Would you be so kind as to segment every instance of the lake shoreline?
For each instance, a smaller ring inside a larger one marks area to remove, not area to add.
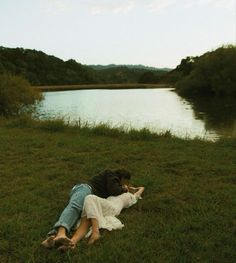
[[[143,85],[139,85],[139,88],[134,89],[134,84],[126,86],[120,84],[112,85],[112,90],[110,85],[105,86],[100,85],[81,85],[69,86],[67,91],[65,86],[44,86],[45,91],[43,101],[38,107],[38,116],[49,118],[62,116],[66,117],[72,121],[82,119],[91,123],[109,123],[116,126],[124,126],[140,128],[149,127],[152,131],[159,132],[170,130],[176,135],[182,137],[188,136],[193,137],[197,136],[215,140],[219,136],[224,135],[231,136],[235,134],[232,122],[227,126],[219,126],[217,122],[212,124],[208,116],[206,107],[194,108],[194,104],[190,101],[186,100],[178,95],[173,88],[162,85],[148,85],[146,90]],[[59,90],[54,92],[53,88]],[[68,89],[75,88],[75,90]]]
[[[133,83],[129,83],[127,84],[88,84],[68,85],[54,85],[36,86],[32,86],[33,88],[42,92],[58,91],[77,90],[81,90],[100,89],[126,89],[150,89],[165,88],[169,88],[173,87],[169,84],[163,84],[165,83],[159,84],[149,84]]]

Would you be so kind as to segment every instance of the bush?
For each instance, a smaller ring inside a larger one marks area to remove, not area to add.
[[[35,105],[43,98],[41,93],[33,89],[27,81],[23,78],[19,76],[15,76],[8,74],[1,74],[0,77],[0,115],[8,116],[17,115],[24,112],[29,112],[33,110]]]

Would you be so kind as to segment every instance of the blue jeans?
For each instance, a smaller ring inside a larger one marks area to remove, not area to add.
[[[84,200],[86,196],[92,193],[91,187],[89,185],[85,184],[78,184],[73,187],[70,193],[70,199],[68,204],[61,214],[59,219],[55,225],[54,224],[53,230],[48,233],[48,235],[52,235],[57,233],[57,229],[60,227],[64,227],[67,231],[68,234],[75,225],[81,217],[82,210],[83,208]]]

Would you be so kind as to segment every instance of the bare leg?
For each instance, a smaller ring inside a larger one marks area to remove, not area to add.
[[[85,217],[84,216],[81,220],[81,222],[78,229],[76,231],[71,239],[71,240],[75,246],[84,236],[85,236],[88,231],[91,224],[91,221]]]
[[[61,247],[57,248],[61,251],[65,251],[69,249],[75,249],[77,243],[85,236],[88,231],[91,224],[90,220],[85,217],[84,217],[80,219],[82,220],[81,221],[79,226],[75,233],[73,235],[71,239],[71,244],[59,246]]]
[[[91,218],[92,229],[92,233],[90,238],[88,242],[89,245],[95,244],[93,243],[100,239],[100,235],[98,222],[96,218]]]

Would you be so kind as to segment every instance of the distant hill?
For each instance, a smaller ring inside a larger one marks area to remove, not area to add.
[[[79,84],[94,83],[98,82],[97,76],[95,70],[89,67],[83,65],[71,59],[67,61],[64,61],[56,57],[46,54],[41,51],[19,48],[12,48],[0,47],[0,73],[7,72],[14,74],[21,75],[25,77],[31,84],[36,85],[48,85]]]
[[[123,65],[124,66],[113,65],[115,66],[101,66],[95,67],[96,72],[98,73],[99,77],[103,83],[159,83],[161,78],[161,76],[165,75],[168,72],[161,70],[156,70],[158,69],[152,70],[146,68],[148,67],[139,67]],[[90,67],[94,69],[94,67],[90,66]]]
[[[90,65],[92,66],[83,65],[72,59],[65,61],[52,55],[48,55],[41,51],[29,49],[0,47],[0,73],[6,72],[17,75],[21,75],[29,81],[33,85],[61,85],[84,84],[92,84],[96,83],[101,84],[107,84],[111,83],[115,84],[128,83],[158,83],[163,75],[167,74],[169,69],[161,69],[139,65],[115,65],[115,64],[103,66],[104,65]]]
[[[110,64],[108,65],[87,65],[89,66],[96,70],[109,69],[109,68],[126,67],[132,69],[143,69],[151,71],[164,71],[168,72],[174,69],[168,68],[159,68],[147,66],[139,64],[140,65],[124,64],[119,65],[115,64]]]

